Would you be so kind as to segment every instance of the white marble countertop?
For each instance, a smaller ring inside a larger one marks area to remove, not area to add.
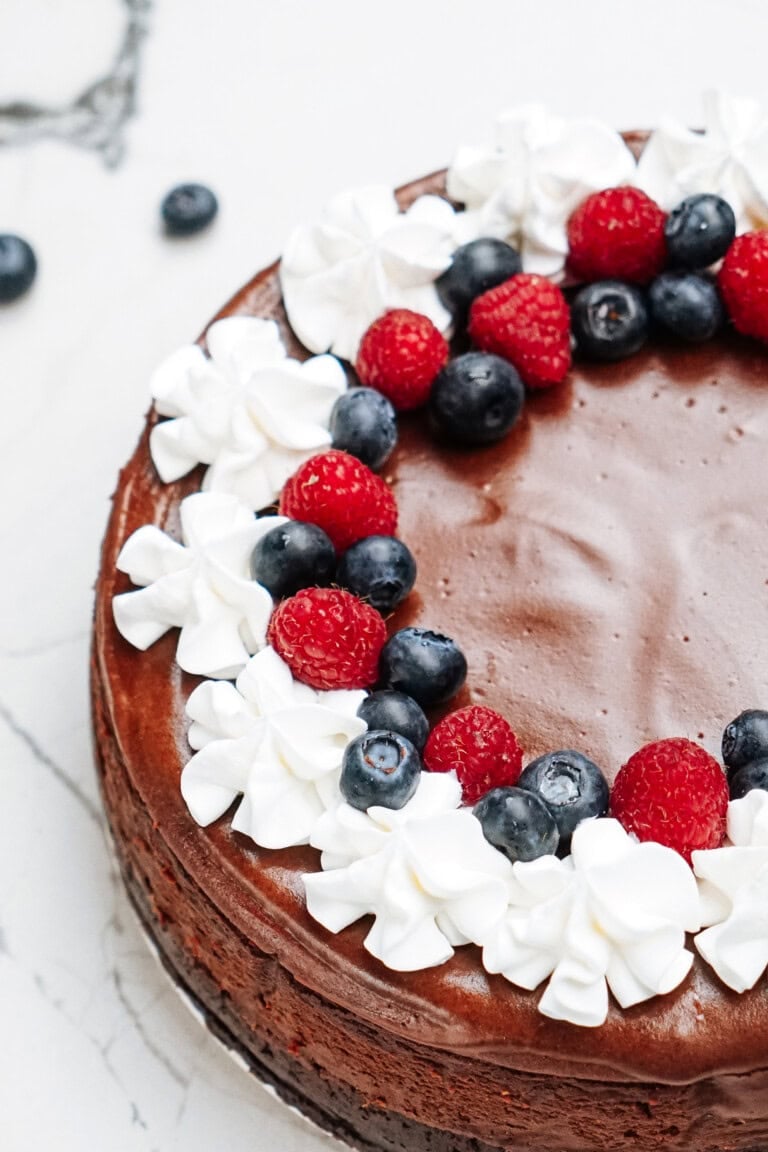
[[[3,418],[0,427],[0,778],[3,797],[0,842],[0,1143],[5,1152],[146,1152],[277,1149],[316,1152],[337,1147],[278,1104],[224,1053],[187,1010],[147,949],[114,871],[92,765],[86,676],[93,581],[115,476],[140,431],[150,370],[163,355],[196,335],[210,315],[253,271],[276,257],[291,225],[314,214],[329,194],[356,182],[399,182],[445,163],[457,143],[483,139],[498,108],[536,98],[563,112],[597,114],[623,128],[654,124],[665,109],[695,124],[702,90],[713,83],[768,103],[768,12],[762,0],[646,0],[642,6],[607,0],[405,0],[361,3],[350,0],[157,0],[147,8],[135,114],[125,126],[123,162],[110,169],[95,152],[50,140],[0,147],[0,231],[18,231],[32,242],[39,257],[39,277],[28,297],[0,310]],[[53,105],[69,101],[110,67],[127,16],[124,0],[4,0],[0,8],[0,106],[20,99]],[[168,187],[186,178],[210,183],[220,196],[221,214],[211,231],[183,242],[165,240],[158,225],[158,203]]]

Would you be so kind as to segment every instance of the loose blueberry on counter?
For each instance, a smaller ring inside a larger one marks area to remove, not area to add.
[[[734,772],[730,778],[729,789],[730,800],[742,799],[746,794],[754,789],[758,789],[768,791],[768,758],[762,758],[751,761]]]
[[[719,196],[712,194],[697,194],[685,199],[669,213],[665,225],[665,235],[669,266],[690,269],[703,269],[722,258],[735,237],[736,227],[735,215],[730,205]]]
[[[518,780],[518,786],[535,794],[547,804],[557,825],[560,839],[560,849],[564,852],[568,850],[573,832],[578,824],[585,819],[605,815],[608,809],[609,795],[609,786],[600,769],[591,760],[575,750],[563,750],[544,755],[530,763],[523,771]]]
[[[730,777],[737,770],[754,761],[768,757],[768,711],[751,709],[743,711],[725,727],[722,738],[722,756]]]
[[[412,554],[403,542],[392,536],[375,535],[366,537],[352,545],[344,554],[337,570],[336,579],[341,586],[372,605],[377,611],[386,616],[407,596],[413,587],[416,577],[416,563]]]
[[[368,695],[357,710],[357,715],[367,724],[369,729],[385,730],[397,733],[407,739],[421,752],[429,734],[429,723],[423,710],[413,698],[395,690],[384,689],[375,691]]]
[[[379,667],[382,685],[410,695],[424,708],[449,700],[460,689],[466,679],[467,669],[466,659],[456,643],[450,638],[423,628],[407,627],[394,633],[385,644],[381,652]]]
[[[655,322],[673,335],[688,342],[697,343],[710,339],[722,325],[724,318],[724,310],[716,286],[710,281],[695,273],[671,271],[660,274],[650,285],[648,299],[651,315]]]
[[[336,553],[332,542],[323,530],[315,525],[293,520],[289,520],[266,533],[256,544],[251,555],[251,574],[253,579],[266,588],[275,599],[293,596],[301,589],[316,585],[323,586],[330,583],[334,575],[336,564]]]
[[[167,234],[174,236],[188,236],[203,230],[212,222],[218,211],[218,201],[211,189],[199,183],[185,183],[174,187],[167,194],[161,203],[161,213]]]
[[[397,441],[396,411],[390,401],[380,392],[374,389],[361,387],[348,390],[337,399],[331,413],[329,426],[332,439],[332,448],[343,450],[356,457],[374,471],[381,467],[393,450]]]
[[[461,246],[454,253],[451,265],[437,280],[435,286],[442,302],[458,321],[464,321],[474,299],[486,291],[502,283],[522,271],[522,261],[519,252],[501,239],[482,237]]]
[[[612,361],[632,356],[645,342],[649,333],[649,317],[643,294],[637,287],[617,280],[605,280],[592,283],[579,290],[571,304],[571,327],[579,352],[595,360]]]
[[[344,799],[352,806],[363,811],[374,805],[395,809],[401,809],[412,796],[418,786],[421,770],[421,762],[418,752],[409,740],[394,731],[370,730],[352,741],[345,749],[339,785]]]
[[[36,275],[37,263],[34,251],[27,241],[16,234],[0,234],[0,303],[7,303],[15,300],[24,294],[31,287]]]
[[[503,786],[492,789],[483,796],[473,808],[473,812],[480,822],[486,839],[513,862],[534,860],[544,855],[555,854],[558,848],[559,837],[555,819],[546,803],[534,793],[515,786]]]
[[[429,400],[429,413],[432,426],[437,434],[459,443],[473,445],[494,443],[504,437],[519,417],[525,397],[524,385],[516,369],[507,361],[493,354],[475,351],[457,357],[449,362],[438,374],[433,384]]]

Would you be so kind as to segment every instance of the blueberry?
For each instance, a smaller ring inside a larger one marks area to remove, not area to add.
[[[722,738],[722,758],[729,771],[729,776],[752,761],[768,757],[768,712],[760,710],[745,710],[726,726]]]
[[[349,743],[344,752],[340,782],[341,793],[350,805],[363,811],[374,805],[395,809],[401,809],[412,796],[418,786],[421,770],[421,762],[419,754],[411,742],[395,732],[382,730],[369,730]]]
[[[735,215],[730,205],[719,196],[712,194],[699,194],[688,197],[670,212],[665,225],[665,233],[669,265],[689,269],[703,269],[723,257],[735,237],[736,227]]]
[[[334,576],[336,564],[336,554],[332,542],[323,530],[315,525],[298,521],[290,520],[272,529],[257,542],[251,556],[251,577],[265,587],[277,599],[291,596],[305,587],[328,584]]]
[[[751,761],[735,771],[731,777],[729,786],[730,800],[742,799],[748,792],[754,789],[768,790],[768,758],[762,758]]]
[[[515,423],[522,409],[525,393],[520,376],[511,364],[495,355],[473,351],[451,360],[438,374],[432,386],[429,402],[429,413],[433,428],[438,434],[456,442],[474,445],[493,443],[503,438]]]
[[[505,786],[492,789],[484,795],[474,807],[473,812],[480,822],[486,839],[512,861],[528,861],[557,852],[559,838],[556,822],[548,806],[534,793],[518,787]]]
[[[483,236],[459,247],[454,254],[451,265],[438,279],[435,286],[442,302],[457,320],[465,319],[471,304],[476,297],[521,272],[522,264],[520,253],[502,240]]]
[[[401,692],[388,689],[384,689],[370,693],[357,710],[357,715],[367,723],[369,729],[382,729],[397,733],[405,737],[421,752],[429,734],[429,725],[426,715],[418,703],[411,697]]]
[[[25,239],[13,234],[0,234],[0,303],[10,302],[22,296],[31,286],[36,276],[37,262],[33,249]]]
[[[161,212],[167,234],[175,236],[187,236],[201,231],[212,222],[218,211],[218,202],[214,193],[207,186],[197,183],[187,183],[176,186],[170,190],[162,201]]]
[[[685,272],[665,272],[658,276],[650,285],[648,297],[651,315],[654,321],[675,336],[689,342],[696,343],[708,340],[714,335],[723,322],[724,312],[717,289],[712,282],[697,274]]]
[[[366,537],[352,545],[345,553],[338,567],[336,577],[339,585],[368,602],[383,615],[387,615],[406,597],[413,587],[416,576],[416,564],[412,554],[405,544],[394,537],[377,535]]]
[[[373,470],[378,469],[390,455],[397,441],[396,413],[392,404],[384,395],[373,388],[352,388],[339,397],[333,407],[330,418],[330,430],[333,448],[345,451],[356,457]]]
[[[411,696],[424,708],[449,700],[460,688],[466,679],[467,665],[464,655],[453,640],[443,635],[419,627],[407,627],[394,633],[384,645],[380,659],[380,679],[383,685]]]
[[[530,763],[523,771],[518,780],[518,786],[536,794],[547,804],[557,824],[560,840],[560,849],[566,852],[569,847],[573,831],[582,820],[605,815],[608,809],[609,793],[608,783],[597,765],[580,753],[573,750],[563,750],[544,755]]]
[[[638,287],[615,280],[605,280],[586,285],[576,295],[571,306],[571,327],[579,350],[589,358],[606,361],[618,360],[634,354],[646,341],[649,330],[649,318],[644,298]]]

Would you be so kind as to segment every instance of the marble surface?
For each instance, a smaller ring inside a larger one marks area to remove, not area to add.
[[[763,0],[648,0],[641,6],[609,0],[392,0],[388,3],[320,0],[158,0],[140,4],[149,31],[141,46],[136,113],[125,125],[123,162],[109,168],[98,151],[51,140],[0,147],[0,229],[27,235],[39,255],[39,279],[28,297],[0,310],[3,418],[0,424],[0,778],[3,798],[0,843],[0,1108],[3,1152],[110,1150],[114,1152],[199,1152],[211,1148],[319,1152],[337,1147],[271,1098],[217,1046],[180,1000],[145,944],[116,877],[92,767],[86,677],[93,578],[116,471],[133,447],[147,403],[147,376],[160,357],[197,334],[208,317],[252,272],[276,256],[292,223],[314,214],[329,194],[354,182],[396,182],[443,165],[457,143],[484,138],[495,110],[511,103],[542,98],[558,110],[599,114],[623,128],[653,124],[666,108],[695,124],[703,88],[713,82],[768,102],[764,55],[768,18]],[[0,108],[21,100],[40,108],[61,109],[109,71],[129,15],[127,0],[4,0],[0,8]],[[158,226],[158,203],[168,187],[184,178],[208,181],[220,195],[221,215],[210,232],[184,242],[168,242]]]

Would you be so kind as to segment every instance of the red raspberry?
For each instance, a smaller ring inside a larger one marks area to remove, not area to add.
[[[521,773],[523,751],[512,728],[501,715],[488,707],[472,705],[457,710],[445,716],[433,729],[424,748],[423,761],[428,771],[439,772],[455,770],[462,787],[463,800],[467,804],[473,804],[490,789],[504,785],[514,785]]]
[[[397,527],[397,507],[393,493],[384,481],[356,458],[342,451],[331,450],[311,458],[299,467],[284,485],[279,504],[280,513],[290,518],[315,524],[324,530],[339,552],[343,552],[355,542],[370,535],[394,535]]]
[[[427,401],[433,380],[448,359],[449,351],[447,342],[428,317],[406,309],[396,309],[386,313],[372,324],[363,336],[358,352],[355,367],[361,383],[382,392],[397,410],[403,411],[419,407]]]
[[[726,775],[716,760],[699,745],[685,738],[671,738],[646,745],[632,756],[617,774],[611,795],[611,814],[617,818],[626,830],[642,841],[655,841],[676,850],[690,863],[692,850],[717,848],[724,840],[729,796]]]
[[[641,284],[647,283],[663,269],[667,256],[664,231],[666,215],[656,202],[639,189],[631,186],[621,186],[592,194],[577,207],[568,221],[567,230],[569,249],[567,268],[578,279],[588,281],[616,278]]]
[[[520,374],[525,384],[532,388],[544,388],[562,382],[568,371],[571,361],[569,309],[561,290],[544,276],[521,273],[476,298],[470,309],[469,334],[476,345],[484,351],[498,355],[510,361]]]
[[[379,654],[386,639],[386,627],[380,613],[347,591],[335,588],[306,588],[277,605],[269,622],[267,640],[288,666],[296,679],[317,689],[359,689],[370,686],[378,677]]]
[[[718,284],[727,310],[736,329],[743,334],[768,342],[768,231],[748,232],[736,238],[727,252],[718,276]]]

